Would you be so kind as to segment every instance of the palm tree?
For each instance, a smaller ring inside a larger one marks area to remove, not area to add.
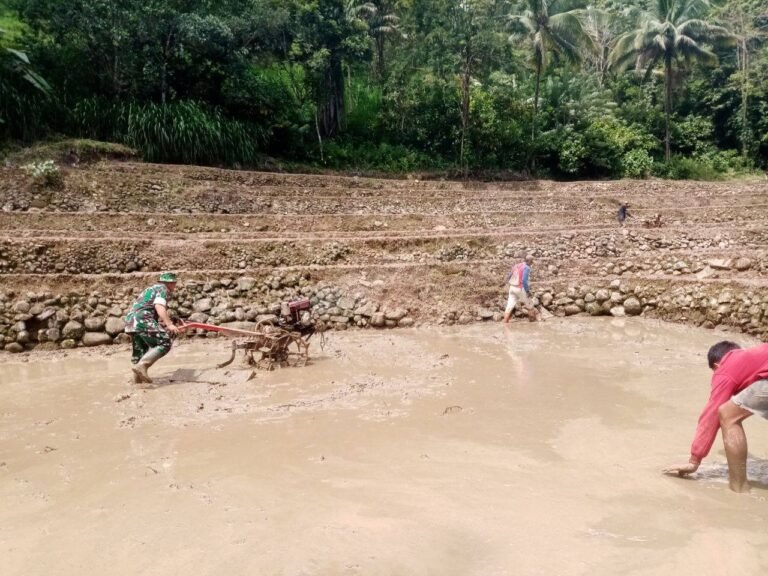
[[[645,70],[648,76],[660,63],[663,67],[664,86],[665,136],[665,157],[668,162],[671,156],[670,137],[670,120],[672,100],[673,68],[681,63],[699,62],[706,65],[713,65],[717,63],[717,56],[707,47],[731,37],[724,27],[714,25],[704,19],[710,6],[708,0],[656,0],[651,9],[640,14],[637,27],[618,38],[611,52],[609,59],[612,67],[619,70],[625,69],[634,62],[637,71]]]
[[[405,37],[399,26],[400,22],[399,16],[395,12],[392,0],[372,0],[368,1],[350,0],[348,7],[348,12],[367,21],[369,33],[373,41],[375,53],[374,69],[377,76],[381,81],[384,77],[386,72],[385,57],[386,39],[391,38]]]
[[[718,13],[721,20],[727,24],[733,35],[736,49],[736,55],[739,72],[737,76],[741,94],[741,136],[743,157],[747,159],[749,146],[752,139],[752,131],[748,121],[748,111],[754,68],[754,59],[760,55],[759,50],[763,45],[768,44],[768,6],[762,6],[761,0],[732,0],[719,8]]]
[[[610,50],[619,34],[626,28],[623,14],[596,8],[588,5],[583,14],[584,32],[589,36],[593,49],[584,55],[587,69],[593,71],[597,78],[598,86],[603,87],[609,71],[608,60]]]
[[[581,0],[525,0],[526,9],[523,14],[510,15],[510,21],[514,31],[510,38],[513,42],[525,37],[530,42],[532,50],[532,62],[535,69],[534,121],[532,127],[532,137],[535,138],[535,127],[538,110],[542,72],[547,68],[553,58],[561,58],[569,62],[576,63],[580,61],[585,49],[591,48],[591,39],[585,31],[583,18],[585,2]]]

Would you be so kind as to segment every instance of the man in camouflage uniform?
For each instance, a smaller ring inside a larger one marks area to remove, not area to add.
[[[168,301],[175,289],[177,279],[175,273],[165,272],[159,277],[159,282],[145,289],[133,304],[131,310],[125,319],[126,323],[125,331],[132,336],[133,353],[132,358],[134,378],[135,383],[153,383],[148,374],[148,369],[158,360],[167,354],[172,347],[171,334],[176,334],[180,331],[173,323],[168,314]]]

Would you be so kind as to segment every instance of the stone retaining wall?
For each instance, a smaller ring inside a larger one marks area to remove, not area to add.
[[[469,306],[443,310],[436,294],[432,300],[398,306],[387,304],[384,281],[360,281],[358,287],[352,290],[328,283],[311,281],[308,274],[282,274],[259,280],[250,277],[226,278],[208,282],[190,281],[179,286],[171,304],[179,318],[219,325],[253,326],[261,320],[276,319],[282,301],[303,297],[309,298],[313,305],[313,317],[325,329],[408,327],[424,323],[448,325],[501,320],[505,299],[502,292],[492,306]],[[645,316],[710,328],[723,326],[768,339],[768,327],[763,320],[768,313],[768,289],[734,285],[624,279],[600,279],[589,285],[576,285],[565,282],[538,286],[534,294],[534,302],[549,313],[559,316],[587,315],[598,316]],[[0,292],[0,347],[9,352],[39,349],[69,348],[126,342],[123,318],[135,297],[134,289],[126,288],[106,293],[72,294]]]

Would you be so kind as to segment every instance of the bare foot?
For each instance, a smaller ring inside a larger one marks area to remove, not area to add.
[[[134,366],[133,365],[132,369],[134,376],[135,381],[139,384],[151,384],[152,381],[147,372],[147,367],[141,364],[138,364]]]
[[[737,493],[750,493],[750,486],[748,482],[742,483],[744,484],[740,484],[728,483],[731,490]]]

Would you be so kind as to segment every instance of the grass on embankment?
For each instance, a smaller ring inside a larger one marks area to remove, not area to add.
[[[58,141],[42,142],[26,148],[13,148],[5,150],[5,155],[0,150],[0,156],[6,163],[19,166],[35,162],[50,160],[60,164],[69,164],[90,163],[102,160],[133,160],[140,159],[140,154],[135,150],[121,144],[111,143],[85,139],[67,139]]]

